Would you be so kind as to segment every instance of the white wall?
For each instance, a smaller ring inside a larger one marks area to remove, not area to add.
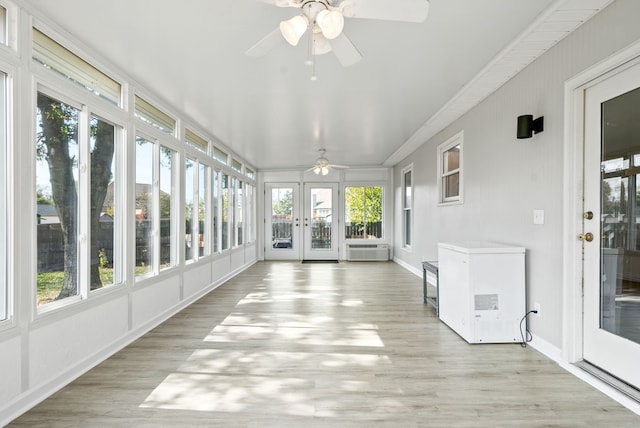
[[[529,66],[480,104],[428,141],[394,168],[396,217],[401,213],[401,169],[413,162],[414,200],[413,244],[410,251],[401,248],[402,223],[395,222],[395,252],[398,262],[419,270],[421,260],[437,260],[437,243],[444,241],[471,240],[488,240],[527,247],[526,277],[530,307],[537,301],[541,306],[541,317],[531,317],[531,329],[534,334],[558,348],[562,347],[563,185],[563,122],[564,84],[566,80],[640,38],[640,27],[637,22],[640,11],[640,3],[636,0],[617,0]],[[436,154],[437,146],[460,131],[464,131],[464,204],[438,207],[436,187],[437,165]],[[527,140],[516,140],[516,117],[523,114],[544,115],[545,131]],[[545,225],[533,225],[533,212],[536,208],[545,210]]]

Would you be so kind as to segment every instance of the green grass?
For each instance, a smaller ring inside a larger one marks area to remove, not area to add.
[[[42,305],[56,300],[61,290],[64,276],[63,271],[51,272],[41,273],[37,275],[37,297],[38,305]],[[99,274],[103,285],[113,285],[113,268],[99,268]]]
[[[55,301],[57,298],[61,290],[64,276],[63,271],[51,272],[41,273],[37,275],[37,298],[38,306]],[[106,268],[100,267],[99,272],[102,284],[105,286],[113,285],[114,279],[114,275],[113,268]],[[135,271],[135,276],[140,276],[150,272],[152,270],[150,266],[136,266]],[[163,265],[161,268],[168,267]]]

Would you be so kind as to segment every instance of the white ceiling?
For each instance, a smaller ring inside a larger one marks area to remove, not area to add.
[[[306,42],[294,48],[283,42],[264,57],[247,57],[243,52],[278,26],[279,22],[295,15],[295,9],[280,8],[255,0],[23,0],[47,23],[56,23],[106,61],[113,64],[189,120],[259,169],[307,167],[318,157],[318,148],[327,148],[326,157],[333,163],[355,166],[378,166],[395,162],[493,90],[610,0],[432,0],[428,19],[420,24],[346,18],[345,32],[362,54],[363,61],[344,69],[332,53],[316,58],[317,81],[311,81],[312,69],[304,64],[307,55]],[[522,43],[531,42],[531,35],[540,30],[557,34],[514,63],[508,52],[522,49]],[[477,93],[472,92],[482,76],[492,76],[492,83]],[[557,18],[564,8],[584,11],[565,18]],[[499,77],[496,73],[507,61],[512,71]],[[558,29],[548,25],[572,21]]]

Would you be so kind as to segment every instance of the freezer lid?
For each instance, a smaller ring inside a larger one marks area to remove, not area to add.
[[[469,254],[474,253],[483,254],[481,253],[494,254],[502,254],[507,253],[524,254],[527,250],[523,247],[516,247],[495,242],[483,241],[458,241],[454,242],[441,242],[437,244],[439,248],[446,249]]]

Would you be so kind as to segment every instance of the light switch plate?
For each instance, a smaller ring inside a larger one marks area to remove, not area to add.
[[[537,225],[543,225],[544,223],[544,210],[534,210],[533,213],[533,223]]]

